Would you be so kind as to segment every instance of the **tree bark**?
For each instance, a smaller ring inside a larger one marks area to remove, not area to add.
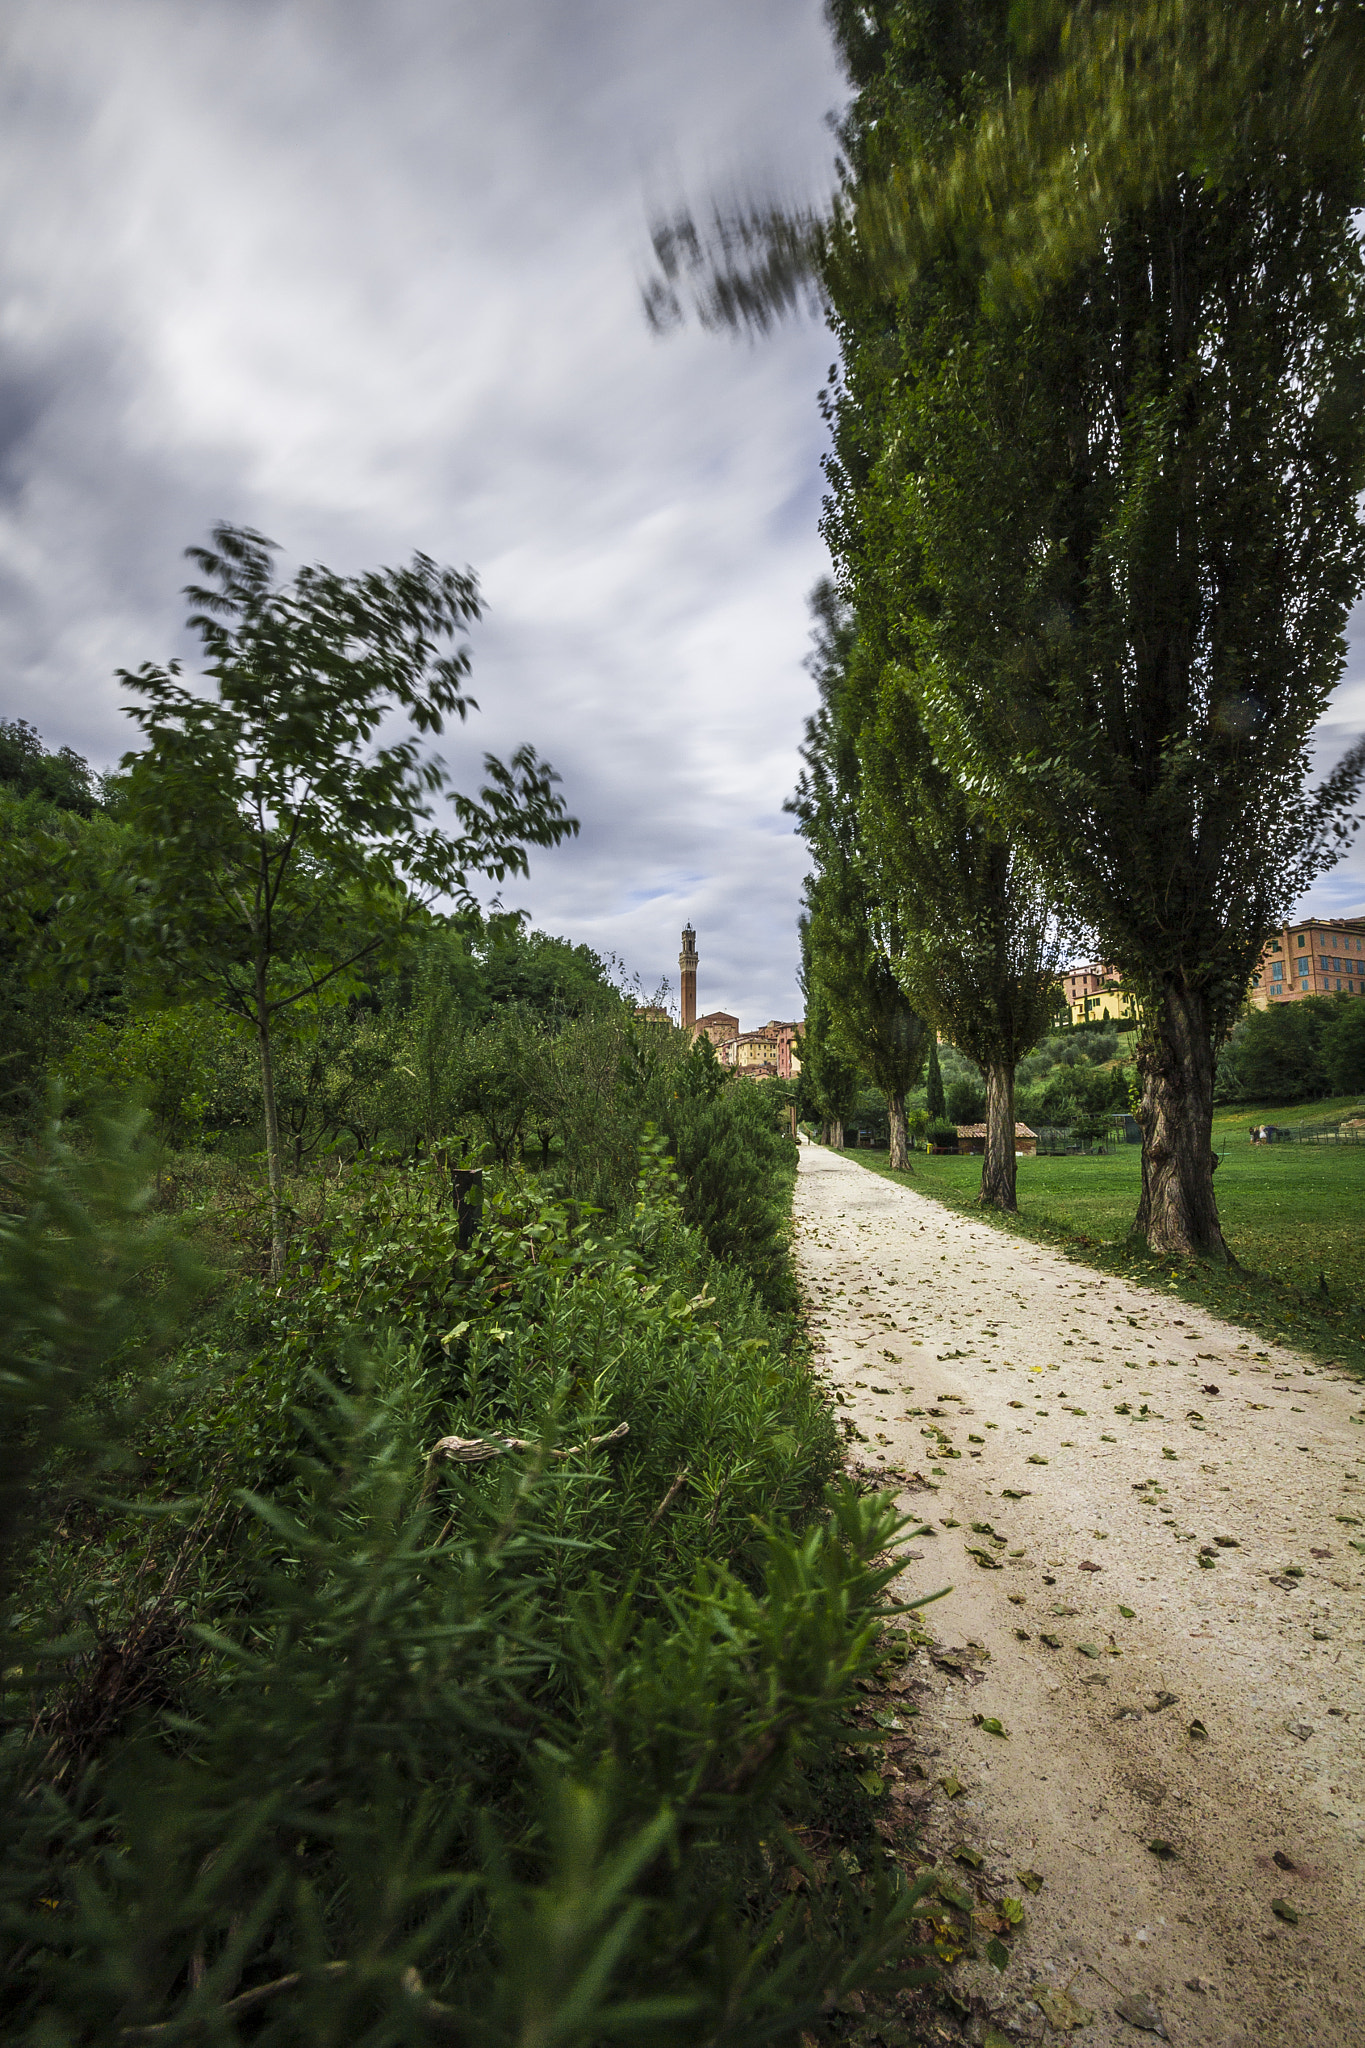
[[[894,1170],[911,1171],[910,1164],[905,1099],[903,1092],[893,1092],[886,1095],[889,1127],[889,1167]]]
[[[828,1142],[832,1149],[844,1149],[844,1129],[842,1119],[835,1118],[830,1121],[829,1129],[830,1133]]]
[[[1212,1182],[1217,1163],[1211,1138],[1215,1060],[1207,1002],[1203,994],[1170,982],[1162,991],[1157,1021],[1139,1045],[1136,1063],[1143,1093],[1137,1115],[1142,1132],[1142,1193],[1134,1226],[1155,1253],[1182,1256],[1212,1256],[1228,1262],[1232,1257],[1222,1234]]]
[[[986,1134],[979,1204],[1013,1212],[1017,1209],[1016,1188],[1016,1147],[1014,1097],[1015,1069],[1013,1064],[996,1063],[987,1066]]]
[[[285,1256],[285,1238],[279,1125],[275,1091],[269,1014],[263,970],[257,976],[256,1001],[256,1019],[262,1079],[266,1150],[271,1222],[271,1279],[277,1283],[282,1279]]]

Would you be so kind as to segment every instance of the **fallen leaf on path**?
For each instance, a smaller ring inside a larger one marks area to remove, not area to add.
[[[1118,1608],[1120,1615],[1126,1618],[1136,1618],[1135,1610],[1121,1604]]]
[[[1002,1737],[1007,1737],[1008,1731],[997,1717],[974,1714],[972,1718],[974,1724],[982,1728],[983,1732]]]
[[[1049,2024],[1060,2031],[1076,2029],[1093,2024],[1095,2015],[1076,2000],[1068,1989],[1036,1983],[1030,1987],[1030,1994],[1040,2007]]]
[[[1178,1853],[1169,1840],[1158,1837],[1148,1842],[1147,1847],[1159,1860],[1173,1860],[1177,1858]]]
[[[1078,1569],[1082,1571],[1095,1572],[1102,1570],[1102,1566],[1095,1562],[1089,1560],[1080,1562]]]
[[[1203,1394],[1211,1396],[1217,1396],[1220,1390],[1217,1384],[1210,1383],[1202,1386],[1201,1390]]]
[[[1076,1645],[1078,1653],[1089,1658],[1098,1658],[1101,1654],[1100,1648],[1088,1642]]]
[[[1278,1850],[1273,1854],[1272,1859],[1276,1866],[1283,1871],[1291,1873],[1297,1871],[1297,1866],[1285,1852]]]
[[[955,1859],[974,1870],[980,1870],[984,1864],[984,1859],[981,1854],[965,1842],[959,1842],[952,1852]]]
[[[1031,1454],[1027,1460],[1030,1464],[1037,1465],[1048,1465],[1048,1458],[1035,1454]]]
[[[949,1872],[940,1872],[937,1877],[935,1888],[938,1898],[944,1903],[964,1913],[970,1913],[975,1903],[972,1894],[957,1884]]]
[[[965,1788],[959,1779],[952,1773],[938,1781],[946,1796],[951,1799],[961,1796]]]
[[[1032,1868],[1015,1872],[1017,1880],[1031,1893],[1036,1894],[1042,1889],[1044,1882],[1043,1876]]]
[[[1306,1742],[1312,1735],[1314,1731],[1310,1724],[1302,1723],[1291,1723],[1286,1725],[1286,1730],[1300,1740]]]
[[[1138,2029],[1152,2033],[1163,2039],[1169,2039],[1162,2016],[1150,1998],[1144,1994],[1137,1994],[1116,2002],[1115,2010],[1116,2015]]]
[[[1022,1901],[1007,1895],[1000,1900],[1000,1912],[1010,1925],[1017,1928],[1023,1925],[1025,1917],[1025,1909]]]
[[[857,1783],[873,1797],[881,1797],[885,1790],[884,1780],[876,1770],[868,1769],[857,1774]]]
[[[1157,1713],[1172,1705],[1178,1703],[1178,1696],[1168,1691],[1163,1690],[1156,1693],[1154,1702],[1148,1709],[1149,1713]]]
[[[1208,1732],[1202,1721],[1196,1718],[1189,1723],[1188,1732],[1191,1737],[1200,1738],[1207,1738]]]
[[[1010,1950],[994,1935],[986,1944],[985,1953],[987,1959],[998,1973],[1003,1973],[1010,1961]]]
[[[1287,1901],[1282,1898],[1276,1898],[1271,1900],[1271,1908],[1276,1917],[1290,1925],[1297,1925],[1300,1917],[1298,1910]]]
[[[973,1546],[967,1546],[967,1554],[971,1556],[981,1568],[995,1570],[1003,1568],[998,1559],[982,1548]]]
[[[1052,1607],[1051,1611],[1053,1615],[1062,1618],[1070,1618],[1079,1615],[1081,1611],[1078,1607],[1071,1605],[1057,1604]]]
[[[1240,1547],[1238,1540],[1226,1535],[1216,1535],[1214,1541],[1217,1546],[1224,1548]]]
[[[1002,1488],[1002,1497],[1013,1500],[1018,1500],[1031,1497],[1031,1490],[1019,1490],[1008,1488]]]
[[[1040,1634],[1039,1641],[1050,1649],[1056,1650],[1062,1648],[1061,1639],[1051,1634]]]
[[[1270,1574],[1269,1583],[1285,1590],[1299,1590],[1299,1583],[1297,1578],[1286,1574]]]

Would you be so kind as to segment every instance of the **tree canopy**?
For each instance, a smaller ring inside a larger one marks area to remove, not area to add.
[[[182,683],[178,664],[120,672],[140,701],[131,708],[145,745],[126,757],[125,813],[132,829],[147,943],[144,972],[177,996],[198,992],[253,1025],[260,1050],[277,1265],[283,1256],[279,1139],[272,1066],[272,1026],[280,1013],[345,985],[363,963],[383,960],[409,924],[437,899],[474,908],[470,877],[526,873],[528,844],[553,845],[577,828],[555,790],[556,774],[525,745],[506,763],[487,755],[478,797],[458,793],[424,741],[468,712],[466,627],[479,611],[475,579],[418,555],[409,566],[345,577],[323,567],[304,567],[290,584],[276,584],[273,544],[250,530],[219,527],[210,546],[188,551],[204,580],[187,589],[210,690]],[[444,796],[455,813],[455,833],[436,822],[435,801]],[[404,717],[411,731],[388,737],[394,716]]]

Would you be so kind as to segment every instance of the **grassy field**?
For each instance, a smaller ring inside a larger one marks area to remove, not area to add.
[[[1245,1104],[1217,1114],[1214,1133],[1220,1156],[1216,1187],[1224,1230],[1240,1266],[1227,1270],[1200,1262],[1157,1260],[1128,1236],[1140,1188],[1139,1147],[1126,1145],[1102,1157],[1022,1158],[1018,1163],[1019,1216],[1010,1219],[979,1211],[1001,1227],[1056,1245],[1082,1262],[1199,1302],[1234,1321],[1324,1356],[1340,1358],[1365,1374],[1365,1146],[1250,1145],[1249,1126],[1265,1122],[1281,1124],[1329,1120],[1355,1105],[1347,1102],[1284,1110]],[[857,1162],[958,1209],[974,1209],[981,1169],[979,1159],[915,1155],[912,1175],[890,1174],[883,1152],[851,1152]]]

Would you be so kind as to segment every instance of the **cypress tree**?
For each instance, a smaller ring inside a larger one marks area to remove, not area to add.
[[[937,1050],[936,1038],[931,1038],[927,1070],[926,1112],[931,1121],[942,1121],[946,1115],[946,1102]]]

